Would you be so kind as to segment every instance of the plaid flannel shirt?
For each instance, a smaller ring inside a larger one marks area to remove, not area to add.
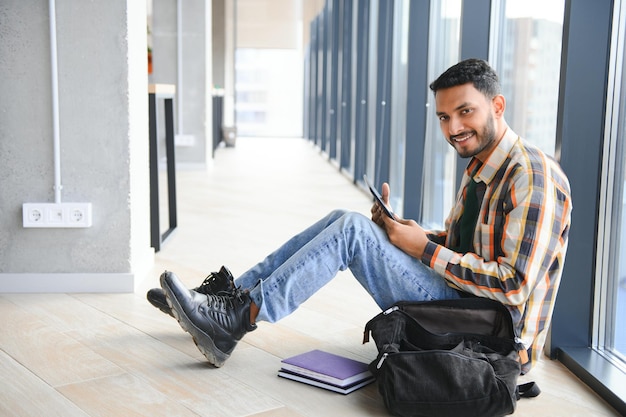
[[[446,231],[428,231],[430,240],[422,257],[422,262],[434,269],[446,279],[449,285],[473,295],[497,300],[507,306],[511,313],[519,336],[527,349],[529,361],[521,365],[523,372],[527,372],[541,354],[548,330],[561,277],[567,246],[572,206],[568,179],[556,161],[522,140],[509,128],[497,147],[483,164],[474,157],[469,163],[454,205],[445,223]],[[481,206],[473,238],[474,252],[457,253],[448,248],[458,245],[458,221],[463,211],[466,186],[473,171],[483,194]]]

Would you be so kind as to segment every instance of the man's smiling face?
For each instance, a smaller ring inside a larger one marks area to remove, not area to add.
[[[490,100],[470,83],[439,90],[436,94],[436,110],[442,132],[449,143],[453,146],[460,156],[465,158],[474,156],[483,161],[496,146],[503,133],[497,130],[497,120],[501,118],[504,106],[504,98],[499,95]]]

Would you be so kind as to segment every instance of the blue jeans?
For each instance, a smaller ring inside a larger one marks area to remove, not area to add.
[[[237,279],[235,284],[249,290],[251,299],[260,309],[257,320],[275,322],[289,314],[332,279],[338,272],[349,268],[354,276],[383,310],[401,300],[414,301],[460,298],[460,292],[448,286],[443,278],[417,259],[408,255],[389,242],[386,232],[368,218],[358,213],[336,210],[291,239]]]

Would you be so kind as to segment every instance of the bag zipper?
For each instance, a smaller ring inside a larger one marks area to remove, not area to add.
[[[399,310],[399,307],[396,305],[394,305],[383,312],[383,315],[387,315],[395,311]]]
[[[388,353],[384,353],[381,357],[376,366],[376,369],[380,369],[383,363],[389,354]]]
[[[365,327],[364,332],[362,343],[364,344],[368,342],[369,342],[370,324],[378,320],[383,316],[385,316],[395,311],[400,310],[400,306],[394,305],[393,306],[384,311],[373,318],[367,323]]]

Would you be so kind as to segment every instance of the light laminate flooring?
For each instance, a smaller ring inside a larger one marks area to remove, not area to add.
[[[342,273],[294,313],[276,324],[260,323],[257,330],[246,335],[225,365],[218,369],[208,365],[187,334],[182,331],[176,321],[147,304],[144,292],[158,284],[158,275],[165,269],[173,271],[190,287],[197,286],[208,273],[226,264],[237,277],[294,234],[333,209],[342,208],[368,213],[371,201],[368,195],[356,187],[318,150],[303,139],[238,138],[234,148],[219,148],[209,169],[200,171],[181,168],[177,173],[178,227],[156,255],[153,270],[138,283],[134,294],[0,294],[0,314],[4,319],[0,329],[0,416],[92,417],[119,416],[386,416],[386,411],[374,384],[345,396],[277,377],[281,359],[316,347],[367,362],[376,357],[374,342],[361,344],[364,323],[378,312],[378,308],[347,271]],[[543,392],[538,398],[520,401],[515,416],[615,416],[615,411],[557,362],[544,359],[522,380],[537,380]]]

